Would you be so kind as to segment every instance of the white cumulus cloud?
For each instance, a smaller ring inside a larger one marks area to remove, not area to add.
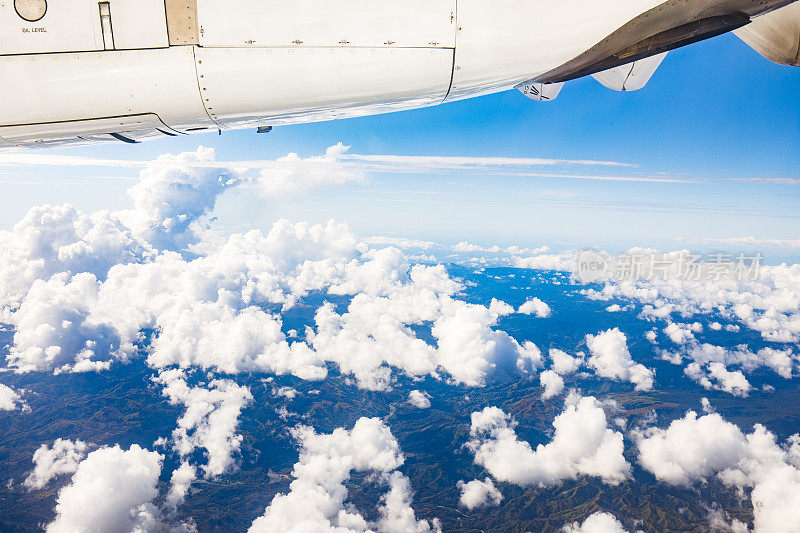
[[[85,456],[88,448],[87,443],[79,440],[73,441],[59,438],[55,440],[51,446],[44,444],[39,447],[34,454],[32,460],[35,466],[33,470],[24,481],[24,485],[31,490],[44,488],[53,478],[61,475],[74,473]]]
[[[418,390],[412,390],[409,394],[408,403],[420,409],[425,409],[430,408],[431,404],[430,399],[430,395],[426,393],[422,392]]]
[[[178,420],[178,426],[173,432],[172,437],[176,451],[184,458],[188,456],[196,449],[204,449],[208,461],[202,468],[207,478],[216,477],[232,470],[235,464],[234,454],[239,451],[243,437],[236,432],[241,412],[252,400],[252,395],[247,387],[240,386],[231,380],[219,379],[212,380],[205,386],[190,387],[187,383],[185,375],[181,370],[168,370],[153,379],[164,386],[163,394],[174,405],[183,405],[186,410]],[[185,475],[179,481],[186,483]]]
[[[746,396],[752,388],[745,375],[765,366],[786,380],[795,376],[799,357],[792,348],[765,347],[753,352],[747,345],[739,345],[732,349],[692,340],[687,341],[679,351],[660,350],[661,358],[677,365],[681,364],[686,360],[692,361],[684,368],[684,373],[707,389],[722,390],[738,396]]]
[[[582,355],[574,357],[559,349],[549,349],[549,355],[552,362],[552,370],[560,375],[567,375],[576,372],[584,362]]]
[[[477,508],[496,506],[500,504],[503,498],[500,492],[495,486],[490,477],[483,480],[474,480],[467,482],[459,481],[457,485],[461,492],[459,503],[471,511]]]
[[[185,461],[172,473],[170,480],[170,488],[165,500],[166,504],[170,509],[174,509],[185,501],[192,484],[197,478],[197,467]]]
[[[800,435],[794,435],[779,445],[776,436],[761,425],[756,425],[751,433],[745,435],[738,426],[724,420],[719,414],[713,413],[698,417],[696,413],[690,411],[683,418],[673,421],[666,429],[654,428],[643,430],[636,435],[639,461],[642,466],[661,480],[674,485],[689,486],[715,476],[726,485],[742,490],[749,489],[754,512],[754,533],[766,533],[775,531],[800,532],[800,524],[795,519],[796,511],[800,506]]]
[[[600,290],[589,289],[585,292],[589,297],[606,301],[623,299],[644,304],[642,316],[657,319],[666,319],[676,313],[685,319],[700,316],[718,317],[730,322],[737,322],[759,333],[767,341],[786,343],[797,343],[800,339],[800,264],[771,266],[761,265],[753,270],[745,257],[745,269],[739,267],[733,258],[731,276],[686,276],[673,272],[664,279],[664,275],[656,275],[649,279],[641,279],[634,281],[610,281]],[[692,254],[685,250],[663,254],[665,263],[673,265],[673,269],[691,262]]]
[[[108,369],[113,359],[126,359],[127,351],[121,350],[119,334],[113,325],[93,317],[93,305],[97,301],[100,284],[92,273],[82,273],[69,280],[65,274],[57,275],[46,281],[38,280],[34,282],[21,306],[14,314],[11,321],[15,328],[14,342],[7,357],[8,366],[19,371],[83,371]]]
[[[611,514],[602,512],[598,512],[589,516],[581,523],[576,522],[565,525],[562,529],[562,533],[627,533],[621,522]]]
[[[130,449],[124,450],[119,447],[102,448],[91,453],[79,464],[69,485],[60,490],[57,500],[55,520],[46,526],[47,533],[74,533],[80,531],[100,531],[112,533],[127,533],[133,531],[155,531],[159,523],[159,511],[152,503],[158,494],[157,484],[161,469],[162,455],[133,445]]]
[[[514,430],[516,422],[497,407],[487,407],[482,411],[473,413],[471,419],[471,438],[466,446],[475,455],[474,461],[485,468],[496,480],[509,482],[522,486],[550,486],[583,475],[600,477],[606,484],[617,485],[629,476],[630,466],[623,456],[623,435],[609,428],[607,418],[602,406],[595,398],[571,396],[566,403],[564,411],[553,421],[554,435],[550,443],[538,445],[535,450],[527,442],[519,440]]]
[[[520,306],[517,312],[523,314],[534,316],[540,318],[546,318],[550,316],[552,312],[550,306],[540,299],[535,297],[528,300]]]
[[[545,389],[541,397],[545,400],[550,399],[560,394],[564,389],[564,380],[559,374],[551,370],[547,370],[540,374],[540,383]]]
[[[291,430],[300,447],[300,457],[292,472],[294,479],[288,493],[275,496],[262,516],[253,522],[249,533],[303,533],[309,531],[335,531],[343,533],[366,533],[373,530],[381,533],[410,532],[423,533],[440,530],[437,521],[432,524],[424,520],[417,520],[411,505],[411,488],[408,479],[397,470],[404,462],[404,458],[396,440],[387,426],[377,418],[360,418],[351,431],[340,427],[329,434],[318,434],[311,427],[299,426]],[[348,489],[344,486],[354,471],[371,473],[367,480],[389,488],[381,499],[377,511],[378,519],[372,523],[352,506],[347,504]]]
[[[135,209],[120,214],[135,232],[160,249],[180,250],[197,240],[194,224],[213,209],[220,194],[225,190],[238,184],[241,178],[234,176],[228,169],[196,164],[201,163],[213,164],[215,157],[214,149],[200,147],[194,152],[187,152],[176,155],[166,154],[160,156],[140,172],[140,181],[127,192],[133,201]]]
[[[11,231],[0,231],[0,310],[5,309],[5,313],[18,307],[35,280],[46,280],[55,274],[65,272],[70,275],[86,272],[94,274],[98,279],[104,279],[109,269],[115,265],[146,260],[156,255],[156,250],[121,221],[118,214],[105,211],[86,214],[69,205],[59,206],[44,205],[30,209],[23,219],[15,225]]]
[[[21,391],[18,391],[4,384],[0,384],[0,411],[13,411],[20,407],[24,411],[30,409],[23,399],[23,395]]]
[[[695,362],[689,364],[684,370],[685,374],[705,388],[709,390],[718,390],[726,392],[739,397],[747,397],[752,389],[751,385],[743,373],[739,370],[733,371],[729,371],[724,364],[717,362],[710,363],[703,368],[700,364]]]
[[[616,328],[594,335],[587,335],[586,340],[591,356],[587,362],[598,376],[617,380],[628,381],[634,384],[637,391],[649,391],[653,386],[654,376],[653,371],[640,364],[634,362],[628,349],[626,335]]]
[[[316,156],[308,158],[301,158],[297,153],[292,153],[275,161],[279,163],[272,168],[263,169],[260,175],[255,181],[260,192],[266,196],[271,196],[300,193],[315,188],[333,185],[339,185],[349,182],[357,182],[365,180],[365,174],[362,170],[344,165],[341,161],[343,155],[347,153],[350,147],[339,143],[328,148],[324,156]]]

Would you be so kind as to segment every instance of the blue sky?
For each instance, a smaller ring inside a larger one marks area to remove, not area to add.
[[[638,245],[666,248],[721,249],[736,251],[743,247],[723,241],[730,238],[753,237],[770,261],[798,261],[800,247],[760,243],[757,240],[800,240],[800,70],[772,65],[731,34],[670,53],[646,89],[633,93],[615,93],[588,79],[568,83],[555,103],[531,102],[515,91],[410,112],[325,123],[277,128],[266,136],[248,130],[141,144],[96,146],[48,152],[102,158],[151,159],[162,153],[194,150],[199,145],[214,147],[220,160],[271,159],[293,152],[310,157],[341,141],[357,154],[531,157],[620,161],[636,167],[620,169],[626,176],[687,180],[692,183],[618,182],[512,175],[475,171],[456,171],[432,174],[374,174],[368,180],[268,201],[244,189],[227,194],[218,205],[217,215],[226,228],[267,227],[278,217],[316,222],[332,218],[347,222],[361,235],[381,234],[450,242],[466,240],[483,244],[566,247],[601,246],[609,249]],[[32,205],[69,202],[86,211],[128,207],[127,190],[138,170],[129,168],[5,166],[0,167],[0,228],[9,229]],[[569,173],[613,175],[618,169],[567,167],[558,170]]]

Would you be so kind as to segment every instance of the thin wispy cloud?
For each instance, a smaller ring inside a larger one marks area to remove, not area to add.
[[[653,171],[643,173],[636,164],[614,161],[571,159],[494,157],[476,157],[416,156],[383,154],[376,155],[350,154],[344,149],[330,158],[300,158],[296,154],[272,160],[266,159],[192,162],[190,166],[194,168],[221,168],[240,173],[251,171],[327,171],[334,167],[341,170],[375,174],[446,174],[454,172],[464,172],[474,175],[592,181],[691,184],[708,182],[711,178],[683,176],[678,173]],[[0,153],[0,168],[31,167],[92,167],[140,169],[148,166],[171,165],[170,159],[151,161],[84,157],[26,152],[22,153]],[[780,185],[800,185],[800,178],[737,177],[724,179],[732,182]],[[597,172],[575,173],[572,167],[597,167]],[[107,176],[93,179],[110,179],[123,180],[136,179],[128,177]],[[535,171],[542,166],[552,170],[545,172]],[[614,173],[605,173],[611,169],[615,169]]]
[[[581,174],[555,173],[527,173],[520,172],[516,173],[503,173],[503,175],[512,176],[577,180],[632,182],[665,183],[695,184],[701,181],[697,179],[685,178],[672,178],[649,176],[639,176],[603,175]]]
[[[696,244],[732,246],[753,246],[776,247],[800,248],[800,239],[782,239],[758,238],[751,236],[743,236],[741,237],[719,238],[699,238],[693,239],[682,237],[677,238],[676,241],[685,243]]]
[[[630,167],[637,166],[629,163],[610,161],[578,160],[539,158],[475,157],[413,156],[342,154],[339,158],[340,164],[354,163],[361,167],[379,168],[387,165],[389,170],[403,169],[409,171],[451,170],[465,168],[498,167],[567,166],[573,165],[584,166]],[[150,161],[98,158],[30,153],[0,153],[0,166],[92,166],[136,168],[157,165],[159,161]],[[219,166],[233,168],[257,169],[283,167],[306,161],[288,161],[280,160],[255,160],[200,162],[193,163],[193,167]]]
[[[598,166],[627,167],[634,167],[634,164],[613,161],[579,160],[539,158],[485,157],[433,156],[368,155],[348,154],[342,157],[347,160],[402,166],[409,168],[417,167],[423,169],[450,169],[462,167],[487,167],[498,166],[519,167],[565,165]]]
[[[778,211],[774,208],[760,208],[743,205],[727,205],[723,206],[705,205],[688,205],[680,202],[630,201],[605,200],[593,197],[583,197],[574,199],[521,197],[496,199],[441,194],[435,197],[407,197],[379,196],[367,190],[364,195],[349,195],[338,197],[340,201],[368,202],[372,203],[459,206],[469,205],[477,208],[498,207],[518,208],[526,206],[552,209],[561,208],[571,208],[589,211],[605,211],[612,213],[623,211],[628,212],[639,212],[647,214],[660,213],[683,213],[690,214],[699,213],[704,214],[713,213],[721,215],[749,216],[761,219],[780,219],[795,220],[800,219],[800,215],[793,211]]]
[[[778,177],[773,178],[769,177],[749,177],[745,178],[729,178],[730,181],[746,183],[759,183],[766,184],[789,185],[800,185],[800,178]]]
[[[652,176],[593,173],[571,173],[565,170],[572,166],[594,166],[604,168],[635,168],[633,164],[609,161],[575,160],[535,158],[477,157],[404,156],[388,155],[367,155],[342,153],[333,158],[327,159],[319,158],[303,159],[295,156],[268,160],[197,161],[190,164],[194,168],[221,168],[243,173],[250,171],[327,171],[334,167],[341,170],[377,174],[444,174],[452,172],[469,172],[473,174],[553,179],[630,182],[681,183],[696,183],[695,179],[669,177],[660,175]],[[172,164],[169,160],[144,161],[30,153],[0,153],[0,167],[70,167],[141,168]],[[564,167],[565,171],[535,172],[531,169],[543,167]],[[105,177],[96,179],[132,179],[122,177],[114,178]]]
[[[143,168],[149,164],[147,161],[112,159],[75,156],[54,155],[29,152],[27,153],[0,153],[0,166],[7,167],[16,167],[23,166],[27,167],[36,166],[71,167],[112,167],[135,168]]]

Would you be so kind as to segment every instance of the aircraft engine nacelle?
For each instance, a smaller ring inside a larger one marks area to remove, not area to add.
[[[779,64],[791,66],[800,66],[800,3],[795,3],[756,18],[748,25],[734,32],[740,38],[767,59]]]

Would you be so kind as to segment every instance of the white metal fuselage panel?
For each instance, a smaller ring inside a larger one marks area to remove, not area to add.
[[[3,80],[0,110],[0,126],[55,122],[147,113],[156,113],[167,125],[180,124],[186,127],[214,127],[204,110],[199,97],[192,47],[173,47],[153,50],[113,51],[0,57],[0,76]]]
[[[198,0],[197,4],[201,46],[210,47],[254,46],[259,47],[306,46],[326,47],[337,46],[372,47],[390,46],[403,47],[454,47],[456,0],[337,0],[257,0]]]
[[[103,49],[102,37],[99,26],[98,3],[90,0],[81,0],[67,1],[52,0],[48,3],[46,15],[39,21],[29,22],[21,18],[17,13],[14,6],[14,0],[0,0],[0,54],[30,54],[69,51],[85,51]]]
[[[0,55],[93,51],[104,50],[104,42],[100,19],[99,2],[92,0],[49,0],[44,18],[35,22],[27,22],[16,13],[13,0],[0,0]],[[164,0],[107,0],[110,5],[115,45],[116,49],[130,49],[168,47]]]
[[[165,5],[163,0],[108,0],[110,4],[115,47],[117,50],[126,49],[137,49],[167,47],[169,44],[168,40]]]
[[[233,128],[255,125],[274,125],[329,120],[434,105],[443,102],[450,85],[453,57],[452,49],[396,48],[358,48],[284,47],[280,48],[200,48],[196,51],[201,93],[210,116],[222,127]]]
[[[253,125],[276,125],[337,119],[441,104],[450,89],[455,35],[455,0],[406,0],[402,2],[383,2],[371,0],[342,0],[338,2],[319,0],[300,0],[289,3],[284,0],[232,0],[224,3],[213,0],[197,0],[200,46],[196,51],[199,84],[204,103],[212,119],[222,128],[235,128]]]

